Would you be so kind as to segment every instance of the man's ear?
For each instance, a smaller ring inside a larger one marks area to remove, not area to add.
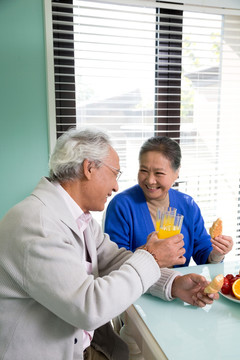
[[[86,158],[83,162],[83,173],[85,177],[89,180],[90,180],[92,176],[93,164],[92,162],[91,162],[87,159]]]

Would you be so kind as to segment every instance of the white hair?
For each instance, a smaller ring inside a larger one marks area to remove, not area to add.
[[[107,134],[99,130],[94,130],[89,128],[84,130],[70,129],[58,138],[49,162],[49,175],[51,180],[57,180],[62,182],[82,177],[83,163],[85,159],[94,162],[97,167],[99,167],[101,162],[108,156],[111,145],[110,139]]]

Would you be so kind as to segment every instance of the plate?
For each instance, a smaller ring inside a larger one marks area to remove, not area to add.
[[[239,300],[231,295],[228,295],[224,294],[220,291],[219,293],[224,297],[227,298],[227,299],[237,303],[240,303],[240,300]]]

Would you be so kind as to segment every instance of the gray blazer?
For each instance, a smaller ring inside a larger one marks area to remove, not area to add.
[[[105,351],[111,359],[125,359],[125,348],[119,342],[116,348],[115,340],[105,341],[111,338],[111,328],[107,325],[108,336],[100,337],[103,330],[102,326],[121,313],[152,285],[153,294],[164,298],[168,298],[164,291],[165,285],[177,275],[170,269],[160,271],[152,256],[143,250],[137,250],[134,254],[124,249],[118,249],[117,245],[109,240],[109,236],[103,233],[97,222],[93,218],[85,232],[88,250],[92,261],[93,271],[91,275],[87,275],[83,253],[84,241],[70,212],[54,186],[43,177],[32,194],[9,211],[0,223],[0,360],[74,360],[83,358],[82,329],[93,330],[101,328],[100,332],[95,331],[97,346],[106,345]],[[114,354],[113,347],[117,351],[118,355]]]

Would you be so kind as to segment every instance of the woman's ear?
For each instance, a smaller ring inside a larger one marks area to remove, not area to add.
[[[174,180],[173,185],[179,177],[179,174],[180,168],[176,170],[175,173]]]
[[[180,178],[179,177],[180,167],[179,167],[176,172],[176,179]]]

